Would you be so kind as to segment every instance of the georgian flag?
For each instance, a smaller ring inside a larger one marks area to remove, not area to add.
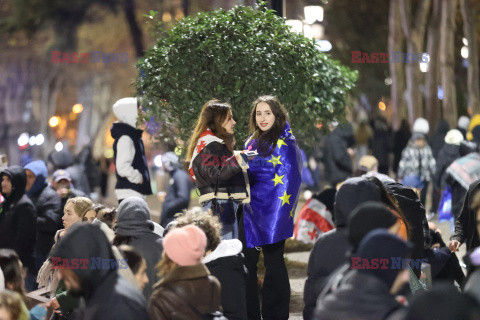
[[[200,136],[197,142],[197,146],[195,148],[190,162],[188,171],[191,177],[195,180],[196,180],[193,169],[192,165],[194,160],[199,153],[209,144],[213,142],[218,142],[224,144],[224,141],[213,134],[213,133],[208,127]]]
[[[294,236],[296,240],[306,243],[310,243],[314,244],[320,235],[333,229],[334,229],[334,224],[331,213],[323,203],[313,198],[309,199],[301,210],[294,230]]]

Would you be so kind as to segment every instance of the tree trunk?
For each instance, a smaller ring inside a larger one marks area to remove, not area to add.
[[[439,63],[438,59],[439,41],[439,31],[441,0],[433,0],[432,11],[427,33],[427,51],[429,58],[428,70],[426,74],[425,87],[426,117],[430,124],[435,125],[439,119],[443,117],[443,113],[439,103],[437,91],[439,82]]]
[[[403,118],[405,114],[405,103],[404,96],[405,86],[404,82],[405,80],[403,72],[403,67],[401,63],[394,63],[390,58],[389,70],[390,68],[390,76],[392,80],[391,91],[391,97],[393,112],[393,126],[394,130],[398,130],[401,118]],[[389,17],[389,26],[388,49],[390,53],[404,50],[402,47],[403,39],[401,25],[399,4],[399,0],[393,0],[390,2]]]
[[[476,10],[472,5],[471,0],[460,0],[461,9],[463,21],[463,31],[468,43],[469,54],[468,57],[468,80],[467,84],[468,90],[468,107],[472,114],[476,114],[480,112],[480,108],[479,103],[480,103],[479,84],[479,64],[478,60],[476,22],[477,15]]]
[[[125,14],[129,27],[134,47],[135,47],[136,57],[139,58],[144,55],[143,36],[141,29],[139,27],[135,17],[135,5],[134,0],[125,0],[124,5],[124,10]]]
[[[451,127],[455,127],[457,120],[457,111],[456,90],[454,80],[454,67],[455,63],[454,56],[454,49],[455,21],[457,1],[449,0],[442,0],[440,36],[440,49],[441,81],[443,92],[442,106],[445,118]]]
[[[422,53],[426,26],[431,0],[422,0],[418,5],[413,24],[410,20],[411,14],[411,0],[400,0],[400,14],[402,22],[402,27],[404,35],[407,41],[407,53],[416,54]],[[421,76],[418,62],[412,63],[405,63],[405,68],[407,88],[407,97],[406,97],[409,114],[410,123],[413,124],[412,117],[416,118],[423,115],[423,105],[422,96],[419,88]]]

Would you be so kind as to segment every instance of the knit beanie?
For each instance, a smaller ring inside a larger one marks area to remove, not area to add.
[[[469,126],[470,122],[470,118],[466,116],[460,116],[457,123],[457,127],[461,129],[467,130]]]
[[[381,263],[379,268],[372,269],[364,268],[358,269],[358,272],[374,276],[382,280],[386,284],[387,288],[391,288],[397,276],[402,269],[403,263],[402,261],[409,256],[413,248],[413,246],[409,243],[404,241],[398,237],[389,233],[386,229],[377,229],[379,230],[374,230],[367,234],[361,242],[358,250],[356,256],[368,260],[370,264],[375,259],[387,259],[388,261],[386,269],[382,269],[383,265]],[[392,262],[395,258],[396,263]]]
[[[452,129],[448,131],[444,139],[445,143],[455,145],[460,145],[460,144],[464,139],[463,135],[459,130],[455,129]]]
[[[429,133],[429,124],[427,120],[423,118],[417,118],[414,123],[413,127],[413,131],[414,133],[416,132],[420,133],[425,134],[425,135]]]
[[[349,221],[348,226],[349,230],[348,239],[356,251],[362,240],[370,231],[381,228],[387,229],[394,225],[398,220],[398,218],[380,202],[369,201],[360,205],[353,211],[349,217]]]
[[[166,255],[174,262],[181,266],[192,266],[200,263],[204,256],[207,243],[207,239],[205,233],[199,228],[193,225],[189,225],[180,228],[176,228],[168,232],[163,241],[163,244]]]

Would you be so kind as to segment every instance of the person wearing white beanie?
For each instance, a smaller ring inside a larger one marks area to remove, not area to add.
[[[414,123],[413,128],[413,132],[416,133],[421,133],[425,135],[427,135],[429,132],[429,124],[427,120],[423,118],[417,118]]]
[[[143,198],[147,195],[152,194],[149,171],[145,154],[145,150],[142,139],[142,130],[136,128],[139,106],[136,98],[131,97],[118,100],[113,106],[113,111],[119,121],[114,123],[111,128],[111,135],[115,140],[113,147],[117,182],[115,188],[115,194],[119,202],[128,197],[134,196]]]

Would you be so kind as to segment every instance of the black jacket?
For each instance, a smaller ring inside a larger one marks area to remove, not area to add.
[[[146,308],[147,303],[142,294],[123,278],[119,274],[114,262],[115,257],[106,236],[98,226],[90,224],[79,224],[72,227],[62,240],[57,243],[52,251],[52,257],[58,257],[72,261],[72,259],[88,259],[87,269],[78,268],[73,270],[80,280],[82,290],[81,295],[84,301],[74,315],[74,319],[81,320],[116,320],[120,319],[131,320],[144,320],[149,319]],[[103,267],[99,268],[93,265],[92,257],[98,260],[107,261],[108,268]],[[117,267],[124,267],[124,262],[119,262]]]
[[[374,133],[372,138],[370,142],[370,147],[372,151],[372,155],[378,160],[379,164],[379,170],[381,173],[388,174],[389,159],[389,155],[391,151],[392,147],[392,135],[391,130],[385,123],[381,124],[383,122],[378,123],[379,120],[376,120],[373,129]]]
[[[465,198],[462,209],[458,217],[455,222],[455,231],[450,240],[458,240],[461,244],[465,243],[467,251],[468,251],[477,247],[480,246],[480,241],[476,225],[476,212],[470,208],[473,199],[478,190],[480,190],[480,180],[477,180],[470,185]]]
[[[195,176],[200,194],[199,202],[203,203],[215,198],[215,192],[218,180],[217,199],[228,199],[229,195],[235,199],[240,200],[249,198],[247,182],[241,167],[236,160],[234,155],[229,151],[225,144],[218,142],[211,142],[195,157],[192,164],[192,168]]]
[[[452,203],[452,214],[455,220],[457,219],[462,211],[462,208],[464,204],[465,198],[467,191],[460,183],[449,174],[447,174],[446,177],[446,184],[451,187]]]
[[[434,182],[435,186],[439,189],[444,189],[446,185],[446,171],[449,166],[456,160],[460,157],[460,148],[458,145],[448,144],[444,144],[440,150],[436,159],[436,171],[434,177]]]
[[[411,132],[407,129],[409,128],[405,128],[399,130],[394,133],[393,144],[393,151],[394,157],[393,170],[395,174],[397,173],[399,165],[399,163],[402,157],[402,153],[405,148],[407,145],[411,137]]]
[[[353,129],[349,124],[344,126],[339,126],[325,139],[323,149],[323,160],[325,167],[325,179],[333,186],[346,179],[353,173],[352,160],[347,151],[348,148],[353,146],[354,142]]]
[[[322,301],[317,306],[314,319],[319,320],[381,320],[388,319],[388,316],[398,312],[402,307],[390,293],[385,283],[375,276],[361,273],[355,270],[348,272],[338,290],[328,296]]]
[[[327,279],[331,273],[347,261],[347,254],[352,248],[348,238],[348,231],[347,224],[348,218],[352,211],[360,204],[367,201],[380,201],[380,192],[378,187],[371,181],[361,178],[351,178],[346,181],[339,190],[336,195],[335,205],[335,219],[336,229],[330,231],[321,235],[314,246],[309,259],[307,277],[304,289],[304,300],[305,306],[303,312],[304,320],[312,319],[317,299]]]
[[[221,303],[224,315],[227,319],[232,320],[238,319],[239,320],[247,319],[246,294],[246,273],[244,265],[244,258],[241,253],[242,247],[241,243],[239,244],[240,248],[240,253],[232,255],[225,254],[225,255],[220,254],[217,252],[229,242],[233,240],[223,240],[217,249],[205,258],[209,259],[210,255],[221,255],[205,263],[212,276],[216,277],[220,283],[221,287]]]
[[[46,185],[36,193],[29,197],[35,206],[37,211],[37,236],[35,250],[41,255],[48,255],[54,243],[54,238],[56,231],[62,228],[62,216],[63,214],[61,206],[61,198],[51,186]]]
[[[448,122],[444,119],[440,119],[437,124],[436,130],[434,134],[428,142],[432,150],[433,155],[436,160],[440,158],[438,156],[440,151],[445,144],[444,140],[446,135],[450,128]]]
[[[177,168],[170,172],[171,178],[171,182],[164,201],[162,205],[162,211],[160,224],[165,228],[170,221],[174,220],[174,215],[181,212],[185,209],[188,209],[190,202],[190,193],[192,188],[192,184],[190,178],[187,173],[183,170]]]
[[[34,248],[36,240],[36,234],[37,214],[34,205],[25,193],[26,179],[26,175],[24,169],[18,166],[11,166],[0,173],[0,181],[4,175],[9,177],[11,181],[13,189],[10,195],[2,194],[6,200],[0,206],[0,248],[9,248],[15,250],[19,256],[22,264],[33,273],[35,269]]]

